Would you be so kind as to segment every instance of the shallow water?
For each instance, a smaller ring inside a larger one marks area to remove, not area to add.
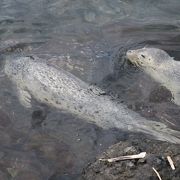
[[[139,47],[148,46],[159,47],[169,52],[176,60],[180,60],[180,4],[179,0],[149,0],[145,1],[131,0],[116,0],[112,1],[108,0],[65,0],[28,0],[25,2],[22,0],[2,0],[0,3],[0,54],[10,55],[19,54],[26,55],[31,54],[41,56],[49,63],[62,67],[76,75],[82,79],[90,83],[95,83],[101,87],[116,99],[122,102],[130,108],[144,116],[148,119],[159,120],[175,129],[180,129],[179,114],[180,116],[180,108],[169,101],[171,95],[167,90],[162,88],[142,72],[122,60],[126,50]],[[89,124],[82,119],[69,114],[41,104],[34,100],[32,109],[27,109],[21,106],[16,96],[16,91],[10,82],[5,77],[1,77],[0,100],[0,176],[3,179],[47,179],[51,180],[60,179],[78,179],[83,167],[87,165],[88,162],[93,160],[98,153],[102,152],[105,148],[121,139],[125,141],[128,137],[128,133],[112,130],[106,131],[93,124]]]

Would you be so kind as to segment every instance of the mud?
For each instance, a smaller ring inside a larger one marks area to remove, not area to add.
[[[102,154],[97,157],[95,162],[88,165],[84,170],[82,177],[83,180],[157,180],[158,178],[152,168],[153,166],[157,170],[163,180],[167,180],[169,179],[174,180],[178,180],[180,176],[180,166],[179,168],[180,160],[180,152],[179,154],[180,145],[171,144],[164,142],[157,141],[148,139],[142,136],[141,137],[137,136],[131,136],[128,141],[122,141],[110,147]],[[103,162],[98,159],[103,158],[104,159],[110,158],[127,155],[139,154],[141,152],[146,152],[147,154],[144,159],[132,160],[127,160],[116,162],[111,163],[107,162]],[[172,170],[167,160],[167,156],[171,157],[174,163],[176,169]]]

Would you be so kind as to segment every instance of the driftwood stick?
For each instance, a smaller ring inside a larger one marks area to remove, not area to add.
[[[159,179],[159,180],[163,180],[162,179],[160,175],[157,170],[153,167],[152,168],[153,170],[156,174]]]
[[[103,159],[98,159],[101,161],[113,162],[125,160],[137,159],[141,159],[145,157],[146,156],[146,152],[141,152],[141,153],[134,155],[120,156],[115,158]]]
[[[174,170],[175,170],[174,162],[173,161],[171,157],[169,156],[167,156],[167,159],[173,171]]]

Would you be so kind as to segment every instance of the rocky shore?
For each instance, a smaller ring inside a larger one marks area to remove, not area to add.
[[[83,180],[159,180],[158,176],[154,170],[158,172],[162,180],[179,180],[180,176],[180,145],[172,144],[165,142],[158,141],[149,139],[144,137],[135,137],[133,134],[129,141],[122,141],[116,144],[109,147],[104,153],[97,157],[96,161],[88,165],[84,170],[82,177]],[[101,161],[98,159],[107,159],[121,156],[132,155],[141,153],[142,152],[147,152],[145,158],[120,161],[113,162]],[[170,156],[173,161],[175,168],[175,170],[172,169],[166,156]]]

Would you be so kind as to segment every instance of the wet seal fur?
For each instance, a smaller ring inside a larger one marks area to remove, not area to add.
[[[95,123],[99,126],[106,129],[109,128],[116,128],[124,130],[128,130],[134,132],[142,132],[150,135],[157,139],[165,141],[169,141],[175,143],[180,143],[180,132],[170,129],[163,123],[147,120],[136,113],[128,109],[124,106],[113,101],[112,101],[110,97],[106,95],[102,95],[102,91],[98,88],[94,87],[89,87],[89,85],[71,74],[63,70],[58,69],[43,62],[40,58],[33,56],[27,57],[17,57],[11,58],[7,57],[5,61],[4,67],[4,71],[8,78],[13,82],[17,89],[17,93],[21,104],[28,108],[32,107],[31,106],[31,98],[34,97],[38,101],[57,108],[80,116],[87,120]]]
[[[164,51],[160,49],[154,48],[141,48],[143,49],[130,50],[126,52],[127,57],[130,61],[149,75],[156,81],[160,83],[164,86],[171,91],[172,94],[174,99],[173,100],[175,104],[180,105],[180,62],[175,60],[171,57]]]

